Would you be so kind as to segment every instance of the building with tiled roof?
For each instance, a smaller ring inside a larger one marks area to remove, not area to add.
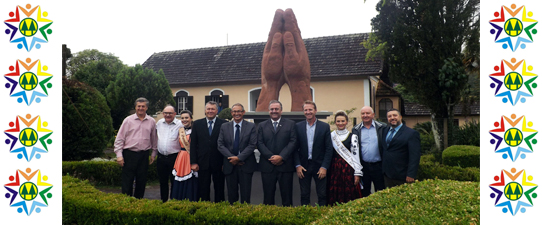
[[[265,42],[246,44],[162,52],[153,54],[144,62],[143,66],[158,71],[162,69],[178,102],[178,110],[189,109],[193,111],[195,119],[204,117],[203,109],[205,101],[212,100],[221,102],[224,108],[228,107],[237,102],[243,104],[247,111],[254,111],[261,87],[261,62]],[[360,117],[359,109],[366,104],[374,106],[376,89],[378,78],[382,72],[382,60],[365,61],[366,50],[360,43],[368,38],[368,33],[331,36],[304,39],[311,66],[311,90],[319,111],[336,111],[357,108],[353,115]],[[281,90],[279,99],[283,104],[285,113],[290,111],[291,99],[288,86],[284,85]]]
[[[376,118],[386,121],[386,113],[388,109],[395,108],[399,109],[402,113],[407,126],[412,127],[419,122],[431,121],[429,111],[425,106],[404,101],[399,93],[389,85],[378,79],[382,74],[383,65],[381,60],[365,61],[367,50],[360,43],[368,38],[368,33],[361,33],[304,39],[311,66],[311,88],[313,99],[318,104],[318,111],[327,111],[332,112],[354,108],[358,108],[350,115],[360,120],[360,109],[365,105],[373,106]],[[194,118],[204,118],[204,104],[211,99],[221,103],[224,109],[238,102],[245,106],[246,111],[254,111],[261,89],[261,62],[265,42],[245,44],[171,51],[155,53],[144,62],[143,66],[158,71],[162,69],[169,83],[176,100],[178,111],[189,108],[194,114]],[[288,86],[285,84],[281,90],[279,99],[283,104],[285,113],[290,111],[291,99]],[[470,115],[456,114],[460,124],[473,118],[479,121],[479,102],[471,111]],[[456,111],[461,112],[461,107],[456,107]]]

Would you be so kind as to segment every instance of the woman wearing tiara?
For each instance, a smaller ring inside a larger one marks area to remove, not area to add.
[[[329,205],[334,205],[337,203],[344,203],[362,197],[361,193],[362,185],[361,186],[362,167],[359,160],[359,145],[357,136],[348,131],[346,128],[348,121],[348,116],[344,111],[340,111],[335,114],[335,123],[338,129],[331,133],[331,138],[335,151],[334,151],[329,171],[328,184],[327,201]]]
[[[192,114],[189,110],[184,110],[180,112],[181,121],[184,127],[179,129],[179,140],[182,148],[178,155],[172,172],[175,178],[172,190],[172,199],[176,199],[180,200],[187,199],[191,201],[198,201],[198,189],[197,172],[192,171],[190,165],[190,138],[192,123]]]

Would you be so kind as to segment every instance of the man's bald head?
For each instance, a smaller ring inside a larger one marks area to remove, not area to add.
[[[169,105],[168,105],[163,109],[162,113],[164,117],[166,123],[170,123],[174,120],[176,115],[175,108],[173,106]]]

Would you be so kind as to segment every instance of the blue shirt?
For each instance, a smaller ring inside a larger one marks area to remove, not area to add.
[[[310,126],[308,121],[307,120],[306,127],[306,131],[308,147],[308,159],[311,160],[312,158],[312,154],[314,138],[316,123],[316,121],[314,122],[312,126]]]
[[[403,124],[401,123],[400,125],[394,128],[391,128],[391,126],[386,136],[386,139],[384,140],[387,140],[391,133],[391,129],[394,129],[395,131],[393,134],[392,138],[396,135],[398,130],[402,127]]]
[[[361,130],[361,145],[362,157],[363,161],[368,162],[377,162],[381,161],[381,158],[379,153],[378,144],[378,140],[377,133],[374,121],[372,121],[370,128],[365,127],[362,123]]]

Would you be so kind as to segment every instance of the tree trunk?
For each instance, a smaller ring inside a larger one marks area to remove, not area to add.
[[[447,107],[448,114],[447,121],[448,126],[447,127],[448,134],[447,137],[447,143],[445,147],[446,148],[449,146],[453,145],[454,142],[452,141],[454,140],[453,133],[455,127],[453,123],[454,121],[454,104],[448,104]]]
[[[444,118],[440,117],[438,117],[435,113],[431,113],[431,117],[432,131],[434,136],[436,149],[435,154],[436,159],[440,161],[442,152],[444,149]]]

